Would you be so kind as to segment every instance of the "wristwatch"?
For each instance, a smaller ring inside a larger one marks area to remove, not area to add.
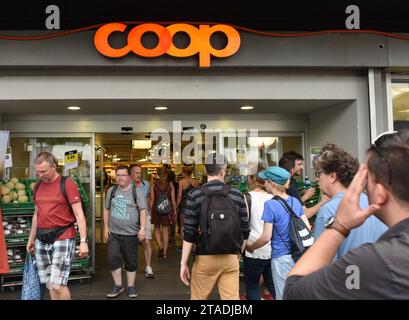
[[[325,224],[325,228],[329,229],[333,229],[337,231],[342,234],[345,238],[349,236],[350,230],[345,227],[337,221],[336,217],[333,216],[328,219]]]
[[[82,243],[86,243],[87,242],[87,238],[83,238],[79,241]]]
[[[145,231],[145,227],[143,226],[141,226],[140,229]]]

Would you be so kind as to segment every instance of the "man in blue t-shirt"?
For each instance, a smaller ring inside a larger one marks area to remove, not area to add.
[[[284,287],[288,272],[292,269],[294,262],[291,255],[291,249],[289,235],[289,231],[290,215],[284,207],[279,201],[273,199],[265,202],[262,218],[264,222],[263,234],[254,242],[247,245],[246,250],[251,253],[271,240],[272,254],[272,258],[271,265],[277,300],[282,300]],[[309,222],[303,212],[303,208],[299,200],[286,194],[290,179],[290,173],[286,170],[279,167],[273,166],[257,174],[261,179],[265,180],[265,187],[268,192],[275,196],[279,196],[287,202],[297,216],[299,216],[309,227]]]
[[[146,233],[145,240],[143,240],[145,261],[146,266],[145,269],[145,277],[150,278],[154,278],[154,274],[151,265],[152,250],[151,241],[152,237],[151,226],[151,220],[150,215],[149,208],[147,208],[146,221]],[[142,169],[139,164],[135,164],[130,166],[131,170],[132,181],[136,186],[136,187],[140,189],[143,194],[148,204],[149,202],[150,185],[148,181],[142,179]]]
[[[314,235],[315,241],[324,232],[326,222],[335,215],[339,205],[345,194],[345,192],[359,168],[359,162],[348,153],[333,144],[328,144],[323,147],[318,155],[314,158],[313,163],[314,168],[319,185],[322,191],[332,199],[324,204],[319,211],[316,218],[314,226]],[[365,243],[374,243],[387,230],[387,226],[374,216],[370,216],[362,225],[355,229],[353,229],[337,251],[334,260],[337,260],[349,251],[360,246]],[[360,208],[368,208],[368,197],[363,193],[361,193],[359,201]]]

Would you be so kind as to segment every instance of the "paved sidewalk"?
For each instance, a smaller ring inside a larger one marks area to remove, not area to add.
[[[157,257],[157,253],[156,244],[152,241],[153,252],[152,263],[155,278],[149,279],[144,276],[144,270],[145,266],[143,245],[138,248],[138,268],[136,282],[136,287],[138,294],[137,300],[188,300],[190,297],[189,288],[182,283],[179,276],[180,258],[182,253],[176,252],[176,243],[171,243],[169,250],[168,257],[165,259]],[[106,259],[106,244],[98,244],[96,251],[96,272],[92,277],[88,284],[85,280],[82,285],[79,280],[74,280],[69,282],[69,286],[73,300],[106,300],[106,294],[111,291],[113,284],[112,278],[107,268]],[[15,287],[15,289],[5,288],[4,292],[0,293],[0,300],[19,300],[21,293],[21,287]],[[116,299],[127,300],[129,299],[124,291]],[[210,298],[213,299],[219,299],[216,287]],[[126,283],[125,271],[123,274],[123,284]],[[241,280],[241,291],[244,291],[244,287]],[[45,299],[50,299],[47,292]]]

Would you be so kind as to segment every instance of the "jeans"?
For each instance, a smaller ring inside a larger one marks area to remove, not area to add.
[[[291,255],[284,255],[277,258],[271,258],[271,266],[273,277],[276,295],[276,300],[283,300],[283,293],[286,279],[288,274],[291,270],[295,264],[293,259],[292,259]]]
[[[273,297],[275,296],[275,290],[274,283],[272,278],[271,265],[271,259],[259,259],[251,258],[244,256],[243,265],[245,281],[247,300],[260,300],[260,288],[259,281],[262,274],[263,276],[264,282],[267,288]]]

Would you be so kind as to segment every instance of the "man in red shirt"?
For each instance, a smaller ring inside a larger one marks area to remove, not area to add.
[[[67,284],[71,266],[71,261],[74,255],[76,231],[73,223],[77,223],[81,239],[79,256],[83,258],[87,257],[89,251],[87,242],[86,221],[82,208],[80,195],[77,186],[72,179],[66,179],[65,184],[67,199],[63,195],[61,189],[61,176],[56,170],[56,159],[50,152],[42,152],[35,158],[35,167],[36,173],[41,180],[41,183],[36,185],[34,198],[35,208],[30,235],[27,245],[27,252],[35,252],[35,254],[40,281],[47,285],[52,300],[69,300],[71,297]],[[55,237],[49,236],[54,233]]]

